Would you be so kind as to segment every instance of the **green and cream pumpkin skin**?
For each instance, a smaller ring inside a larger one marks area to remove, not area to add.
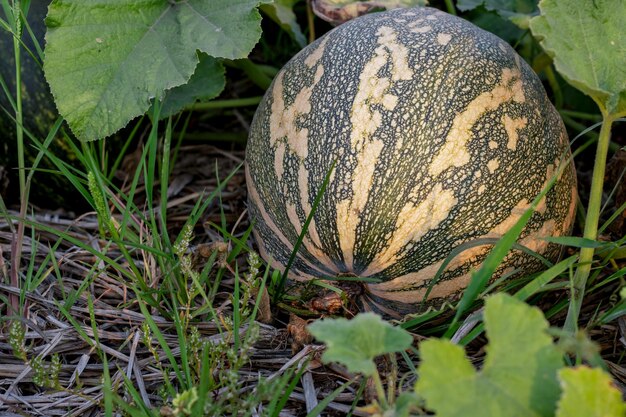
[[[567,136],[562,122],[533,71],[506,42],[468,22],[431,8],[414,8],[367,15],[341,25],[302,50],[280,71],[258,108],[251,127],[246,157],[246,169],[250,210],[261,255],[279,269],[284,269],[315,199],[334,161],[335,167],[288,277],[299,280],[350,274],[381,279],[380,283],[366,285],[361,307],[394,316],[416,311],[430,286],[428,305],[455,298],[469,283],[471,270],[479,266],[492,246],[467,242],[492,242],[503,235],[518,219],[557,171],[559,164],[570,156]],[[571,162],[540,204],[519,239],[519,243],[553,261],[559,256],[559,248],[540,238],[570,234],[577,200],[575,172]],[[521,251],[511,251],[495,274],[528,273],[541,267],[538,259]],[[467,248],[450,262],[441,278],[431,286],[434,275],[452,250],[463,244]]]

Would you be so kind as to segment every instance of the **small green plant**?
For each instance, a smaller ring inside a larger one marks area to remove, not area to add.
[[[413,339],[409,333],[384,321],[375,313],[363,313],[350,320],[342,318],[334,319],[324,319],[313,323],[307,327],[312,335],[327,344],[327,348],[322,357],[323,362],[338,362],[344,364],[350,372],[359,373],[373,380],[378,400],[369,408],[382,413],[393,408],[395,404],[395,392],[389,395],[385,392],[381,378],[374,361],[378,356],[400,352],[410,347]]]
[[[29,363],[33,373],[33,382],[37,385],[41,387],[55,389],[60,389],[61,387],[59,380],[59,376],[61,369],[61,363],[60,356],[56,353],[51,356],[50,364],[45,365],[41,356],[34,357]]]
[[[486,360],[481,371],[477,372],[464,355],[463,348],[445,340],[429,340],[422,343],[420,349],[422,362],[418,370],[419,380],[416,386],[417,393],[426,399],[426,406],[441,416],[457,415],[461,410],[476,415],[481,411],[487,415],[533,416],[550,415],[559,397],[559,386],[557,378],[557,370],[563,367],[562,355],[547,332],[548,324],[539,309],[532,308],[509,296],[499,294],[487,299],[484,314],[485,327],[489,341]],[[450,401],[449,392],[454,392],[458,400]]]
[[[26,329],[21,322],[16,320],[11,322],[9,326],[9,343],[13,351],[14,356],[24,361],[28,360],[25,345],[25,337]]]
[[[607,409],[625,409],[621,398],[615,398],[616,388],[609,383],[610,376],[600,369],[566,368],[562,359],[564,352],[553,342],[548,330],[548,323],[539,310],[505,294],[498,294],[487,299],[484,312],[484,322],[489,343],[486,348],[487,354],[482,370],[477,371],[465,356],[462,348],[447,340],[427,340],[420,345],[421,363],[418,369],[419,379],[416,385],[416,393],[425,400],[426,407],[436,412],[439,417],[462,416],[554,416],[559,417],[568,415],[605,416],[622,416],[624,412],[615,414],[605,414]],[[572,395],[582,384],[592,395]],[[568,414],[564,411],[570,409],[587,410],[587,414]],[[455,392],[453,401],[450,396],[451,392]]]
[[[486,349],[487,355],[482,369],[478,372],[466,357],[462,347],[446,339],[432,339],[422,342],[419,347],[421,362],[417,371],[418,381],[415,386],[415,392],[403,392],[395,403],[385,392],[373,359],[378,355],[399,353],[410,346],[411,337],[406,331],[390,325],[372,313],[357,315],[355,319],[325,319],[312,324],[308,328],[314,336],[327,344],[327,350],[322,357],[323,362],[340,362],[350,370],[373,378],[377,392],[377,402],[366,409],[378,415],[390,415],[392,409],[398,415],[406,415],[412,410],[431,410],[439,417],[539,416],[546,417],[584,416],[593,417],[599,416],[622,417],[626,406],[608,374],[599,368],[578,367],[566,368],[563,359],[565,353],[552,339],[547,322],[540,310],[506,294],[498,294],[487,298],[483,318],[489,343]]]

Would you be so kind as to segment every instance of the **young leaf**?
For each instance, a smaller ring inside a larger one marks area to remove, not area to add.
[[[293,6],[300,0],[276,0],[269,4],[264,4],[260,6],[262,11],[289,33],[290,35],[298,44],[302,48],[306,46],[307,41],[297,21],[295,13],[293,11]]]
[[[416,385],[416,392],[424,397],[428,408],[434,410],[438,417],[498,417],[502,416],[515,417],[552,416],[560,392],[556,372],[563,365],[560,353],[547,333],[548,325],[540,310],[504,294],[498,294],[487,299],[484,314],[486,332],[490,342],[487,348],[487,355],[483,369],[478,373],[465,356],[462,348],[445,340],[428,340],[419,345],[422,361],[418,371],[420,378]],[[449,398],[453,392],[454,402]]]
[[[76,0],[66,1],[54,0],[50,6],[48,14],[44,70],[59,111],[63,115],[78,138],[84,141],[105,137],[125,126],[131,119],[146,112],[153,97],[160,98],[164,91],[183,84],[189,80],[198,62],[197,49],[211,56],[234,59],[246,57],[261,36],[260,15],[256,8],[261,0],[193,0],[179,1],[147,0]]]
[[[354,319],[348,320],[343,318],[333,319],[322,319],[309,325],[308,329],[312,335],[327,345],[326,350],[322,357],[323,362],[338,362],[344,364],[350,372],[358,372],[370,377],[377,371],[373,359],[378,356],[387,353],[401,352],[411,346],[412,339],[411,335],[403,329],[393,326],[374,313],[363,313],[357,315]]]
[[[583,366],[576,368],[564,368],[558,373],[563,389],[563,394],[559,402],[556,417],[623,417],[626,413],[626,405],[622,400],[621,393],[612,383],[610,375],[598,368],[591,368]]]
[[[589,1],[569,0],[543,0],[538,4],[542,14],[532,19],[530,25],[533,35],[541,39],[541,45],[553,57],[556,68],[570,83],[594,99],[603,111],[609,114],[623,114],[626,110],[626,51],[623,39],[623,30],[626,19],[626,0],[601,0]]]

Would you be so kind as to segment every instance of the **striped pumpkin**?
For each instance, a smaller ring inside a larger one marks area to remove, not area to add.
[[[279,72],[256,112],[250,131],[246,160],[246,170],[250,209],[261,256],[283,271],[332,163],[337,162],[290,272],[290,279],[300,280],[343,275],[378,278],[382,282],[365,286],[361,300],[361,308],[395,316],[416,311],[418,305],[431,305],[455,298],[468,285],[471,271],[482,263],[493,243],[515,223],[556,172],[560,162],[570,157],[567,135],[562,122],[533,71],[506,42],[468,22],[431,8],[412,8],[367,15],[341,25],[301,51]],[[576,197],[575,171],[570,163],[538,207],[520,237],[519,243],[551,260],[559,257],[559,248],[540,238],[570,234],[574,216]],[[515,250],[508,254],[494,276],[537,271],[541,262],[527,252]],[[436,282],[430,281],[455,247],[459,251]]]

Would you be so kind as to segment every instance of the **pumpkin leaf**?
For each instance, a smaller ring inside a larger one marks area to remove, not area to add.
[[[446,340],[428,340],[420,344],[422,362],[418,370],[420,376],[415,389],[426,401],[427,407],[436,412],[438,417],[455,417],[468,416],[497,417],[502,416],[517,417],[548,416],[553,415],[559,395],[557,371],[563,365],[560,353],[547,333],[548,324],[539,309],[532,307],[506,294],[498,294],[487,299],[484,314],[485,327],[489,342],[486,359],[481,372],[476,371],[465,355],[462,348]],[[450,401],[450,393],[454,393],[454,401]]]
[[[508,19],[504,18],[496,13],[484,11],[485,10],[481,8],[467,14],[465,17],[466,18],[479,27],[496,35],[510,44],[514,44],[520,40],[525,32]]]
[[[613,385],[610,375],[598,368],[591,368],[584,366],[574,368],[564,368],[559,373],[559,377],[563,389],[563,393],[558,405],[556,417],[623,417],[626,413],[626,404],[622,400],[620,391]]]
[[[531,14],[537,12],[537,2],[534,0],[457,0],[456,7],[462,11],[467,11],[475,9],[482,6],[488,11],[493,11],[503,17],[509,17],[521,14]]]
[[[481,7],[490,12],[494,12],[504,19],[508,20],[520,28],[524,29],[528,29],[528,23],[531,16],[536,15],[538,11],[536,0],[459,0],[456,5],[459,10],[464,11],[470,11]]]
[[[543,0],[538,4],[542,15],[532,18],[530,25],[533,35],[539,39],[542,46],[554,59],[555,67],[568,82],[594,99],[603,112],[614,115],[626,114],[626,47],[623,40],[623,29],[626,18],[626,0],[601,0],[580,2],[576,0]]]
[[[295,13],[293,11],[293,6],[300,0],[274,0],[273,3],[260,5],[260,9],[285,30],[298,44],[302,48],[306,46],[307,42],[306,38],[302,32],[301,28],[297,21]]]
[[[193,74],[187,83],[169,90],[165,92],[160,111],[160,117],[164,118],[179,112],[187,105],[196,101],[207,101],[218,96],[225,86],[224,68],[221,62],[217,59],[200,52],[199,57],[199,61]]]
[[[246,57],[261,35],[260,14],[256,8],[261,0],[189,0],[181,1],[145,0],[111,0],[107,1],[79,0],[64,1],[56,0],[51,3],[48,13],[44,70],[59,111],[78,138],[84,141],[106,137],[123,127],[133,118],[145,113],[154,98],[161,98],[165,91],[184,84],[190,79],[199,61],[197,50],[212,56],[233,59]]]
[[[373,375],[376,371],[374,358],[383,354],[403,351],[412,345],[412,337],[408,332],[385,321],[376,314],[371,312],[359,314],[351,320],[343,318],[319,320],[309,325],[308,329],[312,335],[328,346],[322,357],[323,363],[338,362],[346,366],[350,372],[361,373],[367,376]]]

